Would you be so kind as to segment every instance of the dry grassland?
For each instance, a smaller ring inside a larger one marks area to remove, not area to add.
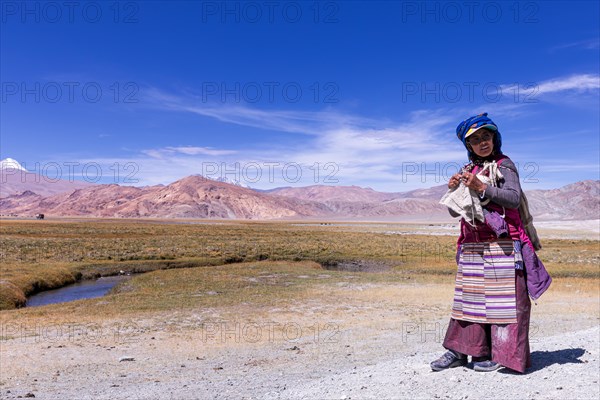
[[[1,221],[0,235],[0,309],[8,310],[23,303],[26,296],[44,289],[59,287],[85,277],[116,274],[120,271],[136,272],[155,271],[137,276],[116,288],[112,294],[103,298],[1,313],[0,318],[51,316],[60,320],[63,315],[76,315],[84,320],[215,308],[236,310],[251,309],[257,314],[275,304],[280,308],[301,309],[301,305],[316,299],[322,304],[332,301],[330,311],[350,300],[357,304],[391,301],[399,296],[403,302],[393,301],[393,307],[409,308],[419,304],[431,311],[437,300],[447,303],[455,269],[454,255],[456,238],[450,236],[398,235],[362,231],[355,225],[348,228],[333,225],[248,222],[230,222],[187,224],[140,221],[92,220],[84,222]],[[555,280],[553,290],[560,292],[597,293],[599,275],[599,241],[544,240],[544,248],[539,254]],[[447,309],[438,301],[439,315],[447,315]],[[422,290],[432,284],[436,290]]]

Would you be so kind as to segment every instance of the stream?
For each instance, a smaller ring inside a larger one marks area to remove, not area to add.
[[[83,280],[61,288],[44,291],[31,296],[27,300],[26,307],[32,307],[84,299],[101,297],[105,295],[117,284],[131,278],[131,276],[123,275],[101,277],[97,279]]]

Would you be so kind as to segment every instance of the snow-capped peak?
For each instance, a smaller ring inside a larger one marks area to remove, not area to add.
[[[17,161],[11,158],[6,158],[0,161],[0,171],[13,170],[20,170],[26,172],[28,171]]]

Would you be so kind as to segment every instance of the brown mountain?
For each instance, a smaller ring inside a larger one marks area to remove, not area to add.
[[[94,186],[92,183],[59,179],[54,179],[37,174],[16,169],[6,170],[2,169],[0,172],[0,199],[8,196],[22,193],[26,191],[30,191],[42,196],[49,196],[55,194],[62,193],[82,188]]]
[[[357,186],[337,186],[314,185],[303,187],[287,187],[272,189],[267,193],[288,197],[297,198],[297,199],[327,203],[340,201],[345,202],[362,202],[373,203],[387,201],[398,197],[402,195],[401,193],[390,193],[378,192],[370,188],[364,188]]]
[[[313,186],[292,188],[277,188],[268,193],[280,196],[292,197],[303,200],[318,201],[326,205],[330,212],[337,217],[348,218],[379,219],[384,218],[403,217],[411,215],[424,215],[431,214],[446,217],[447,213],[446,209],[437,203],[446,190],[446,186],[422,190],[416,190],[408,192],[379,192],[372,189],[355,186],[336,186],[314,185]]]
[[[160,185],[141,188],[115,185],[98,185],[47,196],[27,191],[0,199],[0,214],[34,215],[39,212],[52,216],[141,217],[182,218],[248,219],[299,219],[306,218],[392,220],[396,218],[448,218],[447,210],[437,202],[446,190],[445,185],[405,192],[385,193],[355,186],[332,186],[318,185],[296,188],[279,188],[264,192],[216,181],[200,176],[189,176],[166,186]],[[535,190],[527,192],[531,210],[536,219],[560,219],[565,220],[598,219],[600,208],[600,181],[589,180],[576,183],[552,190]]]
[[[554,220],[575,220],[596,219],[600,219],[600,181],[586,180],[567,185],[559,189],[545,190],[535,190],[526,192],[532,214],[539,219]]]
[[[52,216],[137,217],[254,219],[299,218],[317,215],[326,215],[328,211],[324,205],[314,202],[303,202],[296,199],[269,195],[227,183],[214,181],[200,176],[189,176],[166,186],[153,186],[141,188],[115,185],[97,185],[87,188],[45,197],[29,192],[0,199],[0,210],[2,214],[11,213],[22,215],[32,215],[39,212]]]

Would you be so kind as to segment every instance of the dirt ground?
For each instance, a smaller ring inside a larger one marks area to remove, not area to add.
[[[95,322],[79,322],[75,316],[65,315],[59,323],[40,318],[21,321],[17,318],[3,324],[0,345],[0,398],[83,399],[365,399],[443,398],[460,399],[498,398],[521,399],[597,399],[600,394],[600,303],[597,289],[580,290],[576,285],[557,282],[532,308],[530,338],[533,366],[523,375],[504,369],[488,373],[475,372],[469,366],[433,373],[428,364],[442,353],[442,341],[449,315],[452,287],[451,283],[410,284],[361,284],[339,282],[308,301],[281,308],[276,303],[260,309],[218,308],[154,314],[132,319],[104,319],[98,316]]]

